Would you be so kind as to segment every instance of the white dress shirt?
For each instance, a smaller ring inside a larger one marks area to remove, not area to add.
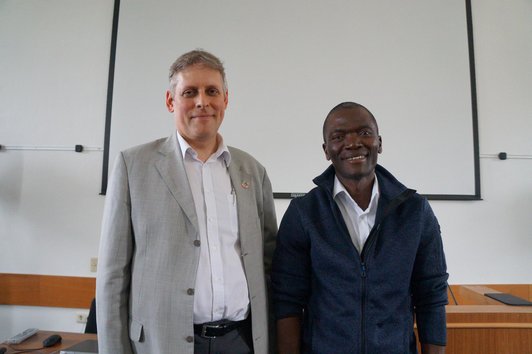
[[[335,177],[333,195],[335,201],[339,207],[353,243],[360,255],[370,232],[374,225],[375,221],[378,203],[379,195],[378,181],[375,176],[370,202],[366,210],[362,210],[350,195],[336,176]]]
[[[177,133],[178,142],[180,146],[189,183],[192,193],[198,219],[201,247],[194,294],[194,323],[198,324],[225,319],[235,321],[246,319],[249,311],[249,299],[247,283],[241,257],[241,250],[238,232],[238,223],[236,198],[227,167],[231,164],[231,155],[221,136],[218,134],[218,150],[204,162],[198,159],[196,151]]]

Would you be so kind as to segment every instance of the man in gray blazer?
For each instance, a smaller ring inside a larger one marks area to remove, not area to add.
[[[144,354],[265,353],[269,352],[266,277],[269,272],[277,227],[271,185],[264,167],[248,154],[226,145],[218,132],[228,103],[228,93],[223,65],[218,58],[203,50],[196,50],[180,56],[170,68],[170,87],[166,94],[166,107],[174,115],[177,131],[171,136],[123,151],[117,158],[107,191],[100,245],[96,295],[99,350],[103,354],[140,353]]]

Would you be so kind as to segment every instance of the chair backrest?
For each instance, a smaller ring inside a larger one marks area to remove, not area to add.
[[[94,297],[91,303],[90,309],[85,329],[85,333],[92,333],[96,334],[97,333],[96,312],[96,301]]]

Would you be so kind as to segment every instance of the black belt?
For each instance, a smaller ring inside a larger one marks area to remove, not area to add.
[[[205,338],[214,338],[222,336],[236,329],[248,324],[248,319],[238,321],[219,321],[201,324],[194,324],[194,333],[201,336]]]

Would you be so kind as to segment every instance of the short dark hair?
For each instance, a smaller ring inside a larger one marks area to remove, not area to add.
[[[169,72],[169,89],[173,96],[175,93],[175,89],[177,82],[177,74],[189,67],[195,65],[200,65],[217,71],[221,74],[225,91],[227,91],[227,83],[223,64],[221,60],[212,54],[202,49],[196,49],[183,54],[177,58],[171,66]]]
[[[322,130],[323,138],[324,142],[326,142],[325,130],[326,124],[330,116],[334,113],[340,110],[345,109],[354,109],[359,108],[363,109],[369,113],[377,129],[377,134],[378,132],[378,125],[376,120],[373,114],[364,106],[358,103],[346,101],[339,104],[332,108],[328,114],[327,115],[324,121]]]

